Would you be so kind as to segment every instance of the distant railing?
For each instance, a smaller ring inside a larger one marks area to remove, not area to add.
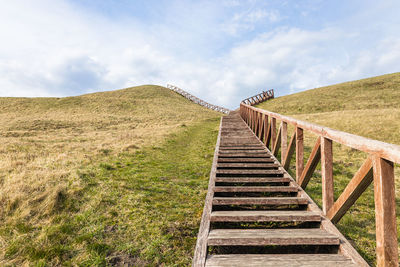
[[[394,163],[400,163],[400,146],[390,144],[335,130],[306,122],[241,103],[240,108],[240,115],[263,143],[276,155],[281,149],[281,162],[285,169],[288,170],[293,154],[296,153],[296,181],[304,190],[319,162],[321,163],[322,183],[322,202],[323,212],[333,223],[337,223],[374,180],[375,215],[376,221],[376,249],[378,266],[398,266],[398,245],[397,240]],[[336,201],[334,199],[333,158],[332,141],[370,154]],[[304,167],[304,154],[303,133],[305,129],[319,136],[318,137],[306,164]],[[292,124],[296,128],[288,144],[287,124]],[[280,120],[281,124],[277,132],[276,120]]]
[[[263,102],[270,99],[274,98],[274,91],[275,90],[271,89],[267,91],[264,91],[261,93],[251,97],[242,100],[242,103],[252,106]]]
[[[211,104],[196,97],[185,91],[184,90],[172,85],[168,84],[167,83],[167,88],[168,88],[177,93],[194,102],[195,103],[205,107],[212,110],[227,114],[229,114],[230,110],[216,105]]]

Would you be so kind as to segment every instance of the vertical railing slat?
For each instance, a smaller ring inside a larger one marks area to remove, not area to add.
[[[395,198],[394,166],[393,162],[388,161],[375,155],[373,163],[374,183],[375,211],[376,227],[376,244],[377,266],[398,266],[398,251],[397,234],[395,209],[396,205]]]
[[[323,211],[325,215],[328,210],[332,207],[334,202],[334,198],[333,191],[334,191],[333,184],[333,157],[332,144],[332,140],[322,137],[321,140],[321,162],[322,184],[322,199]]]
[[[299,182],[299,179],[304,169],[304,148],[303,133],[303,129],[300,128],[296,126],[296,181]]]

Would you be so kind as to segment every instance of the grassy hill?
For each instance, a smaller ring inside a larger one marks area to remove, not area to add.
[[[400,73],[386,75],[319,88],[276,98],[258,105],[260,108],[287,115],[306,121],[389,143],[400,144]],[[339,223],[338,227],[354,244],[359,251],[372,265],[375,261],[375,225],[373,191],[372,184],[363,195]],[[335,197],[338,197],[361,164],[367,155],[336,144],[334,148],[334,165]],[[321,204],[321,179],[319,167],[306,190],[317,202]],[[395,169],[396,179],[396,186],[398,225],[400,230],[400,169],[397,165]],[[315,141],[316,136],[306,131],[305,134],[306,160]]]
[[[0,98],[0,210],[0,266],[39,265],[78,265],[82,266],[105,265],[187,265],[191,258],[208,182],[208,177],[221,114],[203,108],[191,102],[163,87],[147,85],[120,90],[63,98]]]

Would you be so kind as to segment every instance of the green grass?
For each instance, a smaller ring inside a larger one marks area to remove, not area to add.
[[[217,133],[217,127],[221,114],[204,108],[163,87],[148,85],[118,90],[64,98],[0,98],[0,206],[0,266],[102,266],[123,264],[157,266],[189,265],[203,206]]]
[[[279,97],[261,104],[257,106],[270,111],[291,116],[306,121],[389,143],[400,144],[400,72],[381,76],[314,89],[290,95]],[[372,184],[337,225],[338,229],[349,239],[360,253],[369,263],[374,264],[376,260],[375,249],[375,228],[374,205],[373,186]],[[365,153],[334,143],[334,169],[335,199],[337,199],[366,157]],[[319,165],[306,190],[317,203],[321,206],[321,182],[320,167]],[[397,165],[395,169],[396,181],[396,204],[398,228],[400,230],[400,169]],[[305,131],[305,160],[307,160],[316,139],[315,135]],[[290,136],[293,131],[293,127],[289,127]],[[291,172],[295,171],[292,166]],[[400,241],[400,231],[398,237]]]
[[[137,266],[186,266],[190,264],[207,187],[219,122],[218,118],[206,120],[189,127],[183,126],[176,133],[172,134],[162,143],[144,148],[132,154],[122,154],[117,157],[113,156],[95,166],[84,166],[76,171],[83,187],[66,197],[63,192],[59,192],[58,211],[47,225],[32,227],[27,221],[1,228],[2,238],[13,240],[6,249],[5,260],[12,262],[14,257],[21,257],[33,264],[54,265],[105,266],[115,264],[131,264]]]

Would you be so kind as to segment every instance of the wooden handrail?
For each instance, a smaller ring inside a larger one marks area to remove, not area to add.
[[[274,91],[273,89],[269,89],[271,90],[264,91],[259,94],[253,96],[242,100],[242,103],[250,105],[255,105],[263,102],[270,99],[274,98]]]
[[[211,104],[207,102],[196,97],[180,88],[177,87],[169,84],[167,84],[167,88],[179,94],[195,103],[205,107],[212,110],[220,112],[225,114],[229,114],[230,110],[226,108]]]
[[[281,148],[281,159],[285,169],[289,170],[292,155],[296,149],[296,179],[298,184],[305,189],[317,165],[321,162],[322,186],[322,204],[323,212],[333,223],[337,223],[366,189],[373,180],[374,182],[375,216],[376,220],[377,266],[398,266],[398,254],[395,193],[394,170],[394,163],[400,163],[400,146],[394,145],[321,126],[251,106],[244,101],[240,105],[240,115],[261,141],[276,155]],[[369,154],[369,156],[335,202],[334,198],[333,155],[332,146],[333,141]],[[317,135],[318,137],[305,167],[304,165],[304,154],[303,133],[305,129]],[[290,140],[289,146],[287,146],[287,124],[293,125],[296,129]],[[282,121],[277,135],[276,120]]]

